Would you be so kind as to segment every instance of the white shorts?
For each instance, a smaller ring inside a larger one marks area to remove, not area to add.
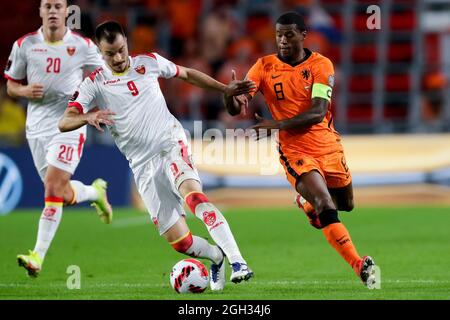
[[[53,136],[49,136],[30,139],[28,141],[35,166],[42,181],[44,180],[48,164],[67,172],[73,175],[79,163],[82,156],[84,144],[86,137],[86,125],[77,130],[63,133],[59,133]]]
[[[167,230],[175,224],[181,216],[185,216],[185,212],[183,206],[184,200],[179,193],[178,189],[181,183],[189,179],[193,179],[201,183],[197,170],[192,162],[192,156],[186,141],[180,140],[177,145],[168,151],[154,157],[141,167],[133,170],[136,185],[144,203],[151,216],[153,222],[159,231],[160,235],[164,234]]]

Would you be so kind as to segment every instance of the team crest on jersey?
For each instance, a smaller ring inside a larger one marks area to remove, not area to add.
[[[145,67],[144,65],[140,65],[135,68],[136,72],[140,73],[141,74],[145,74]]]
[[[71,56],[73,56],[76,50],[76,47],[72,46],[68,46],[67,49],[67,53]]]
[[[213,226],[216,221],[216,215],[214,211],[206,211],[202,214],[204,222],[204,223],[208,225],[209,226]]]
[[[310,74],[309,70],[308,70],[304,69],[306,70],[301,71],[301,76],[302,74],[303,79],[308,80],[310,75]]]

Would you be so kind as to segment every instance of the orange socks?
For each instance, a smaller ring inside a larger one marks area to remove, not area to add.
[[[357,264],[357,262],[361,260],[361,258],[358,254],[354,246],[350,237],[349,233],[346,228],[342,223],[338,222],[339,223],[333,223],[328,225],[322,229],[323,233],[327,240],[334,248],[346,261],[353,269]]]

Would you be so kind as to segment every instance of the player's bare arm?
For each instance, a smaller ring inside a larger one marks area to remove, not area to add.
[[[25,85],[20,84],[20,83],[9,80],[7,82],[7,92],[9,96],[14,97],[24,97],[30,99],[39,99],[43,98],[44,90],[44,88],[42,84],[36,83]]]
[[[178,77],[183,80],[193,85],[203,88],[218,91],[224,93],[228,86],[214,79],[208,75],[202,72],[195,69],[179,66],[179,73]],[[239,87],[238,94],[250,92],[254,87],[252,81],[236,81]]]
[[[328,110],[328,106],[329,102],[325,99],[316,97],[312,99],[312,103],[310,108],[306,111],[292,118],[283,120],[277,120],[265,119],[255,113],[255,117],[259,122],[255,125],[250,128],[256,130],[256,139],[258,140],[262,138],[261,132],[266,132],[269,136],[272,130],[278,130],[297,129],[302,130],[307,129],[312,126],[321,122],[322,122]]]
[[[78,109],[74,107],[68,107],[63,116],[59,122],[58,127],[61,132],[66,132],[75,130],[87,124],[94,126],[98,130],[102,132],[104,131],[101,126],[103,124],[107,125],[111,125],[115,122],[111,117],[116,114],[109,109],[101,110],[95,108],[88,112],[84,114],[80,113]]]
[[[232,81],[227,85],[225,89],[223,98],[223,102],[229,114],[233,116],[239,115],[243,107],[245,115],[248,107],[248,103],[253,97],[248,93],[255,90],[256,86],[253,81],[247,79],[240,81],[236,79],[236,74],[234,70],[232,70]]]

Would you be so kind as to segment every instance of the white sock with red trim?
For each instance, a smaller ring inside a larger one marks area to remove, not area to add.
[[[226,220],[222,214],[207,198],[203,193],[197,192],[187,194],[186,202],[193,213],[204,222],[211,236],[215,242],[225,253],[230,263],[238,262],[245,263],[245,261],[242,256],[230,228]]]
[[[97,191],[93,186],[89,185],[84,185],[81,181],[71,180],[70,183],[72,188],[74,192],[74,201],[69,204],[82,203],[80,202],[90,201],[90,202],[94,201],[98,199],[98,195]]]
[[[37,239],[36,244],[34,249],[39,255],[43,260],[55,235],[61,220],[62,216],[63,207],[64,199],[57,197],[45,197],[45,207],[41,215],[39,223]]]
[[[211,244],[206,240],[200,237],[193,235],[189,232],[188,234],[181,239],[175,241],[170,243],[173,248],[178,252],[183,253],[192,257],[208,259],[214,263],[219,264],[223,256],[220,250],[217,246]]]

